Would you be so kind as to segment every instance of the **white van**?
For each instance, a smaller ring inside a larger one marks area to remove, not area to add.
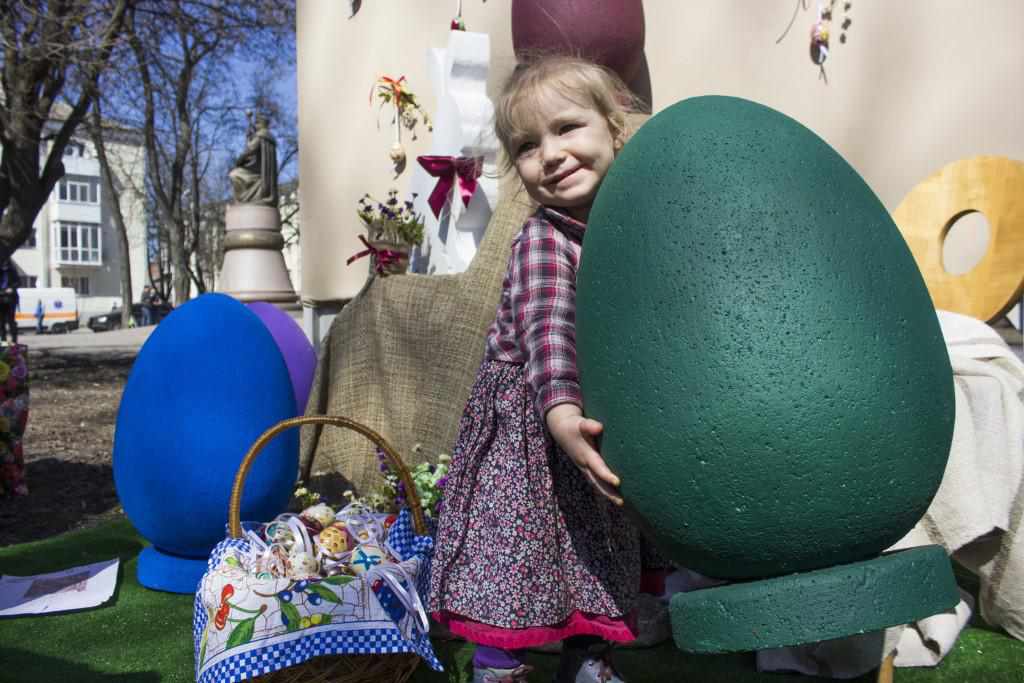
[[[19,329],[37,329],[36,311],[38,302],[42,301],[44,312],[43,331],[56,334],[72,331],[79,327],[78,304],[74,288],[60,287],[62,288],[18,288],[19,304],[16,314],[16,319]]]

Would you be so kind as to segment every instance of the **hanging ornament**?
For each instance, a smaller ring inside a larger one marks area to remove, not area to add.
[[[457,5],[456,16],[452,20],[450,26],[450,30],[466,31],[466,26],[462,16],[462,0],[457,0]]]
[[[394,107],[392,122],[394,133],[394,141],[388,153],[394,166],[396,177],[401,174],[405,167],[407,157],[401,139],[401,132],[403,127],[410,131],[416,141],[416,126],[421,122],[427,126],[428,131],[432,130],[429,117],[407,85],[405,75],[395,79],[388,76],[381,76],[375,83],[370,95],[371,106],[375,95],[381,102],[381,109],[390,104]]]
[[[810,37],[809,54],[812,62],[820,68],[819,76],[827,85],[828,80],[824,67],[825,62],[829,56],[830,42],[832,35],[832,22],[835,17],[837,0],[817,0],[816,19],[811,26]],[[840,44],[846,42],[846,32],[853,22],[848,15],[851,6],[851,2],[842,2],[842,10],[846,15],[838,30]],[[793,24],[801,8],[807,9],[807,0],[796,0],[794,11],[790,21],[786,28],[776,41],[776,45],[785,38]]]
[[[818,0],[817,19],[811,27],[810,38],[810,56],[813,63],[820,67],[820,77],[828,81],[824,69],[824,63],[828,56],[829,40],[831,20],[831,8],[826,9],[824,1]]]

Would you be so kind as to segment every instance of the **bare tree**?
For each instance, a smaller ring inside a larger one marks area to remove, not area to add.
[[[165,0],[157,5],[141,5],[128,37],[141,90],[143,134],[147,153],[148,177],[163,236],[160,242],[168,245],[174,300],[180,303],[188,298],[192,283],[202,290],[211,275],[209,263],[191,257],[198,245],[204,199],[203,178],[210,165],[202,155],[215,145],[203,146],[205,121],[210,123],[208,134],[219,129],[213,121],[223,121],[225,112],[238,109],[239,96],[233,90],[232,58],[240,58],[243,45],[248,63],[271,63],[289,41],[280,41],[280,35],[294,32],[294,3],[283,0],[262,0],[240,3],[229,0]]]
[[[0,0],[0,35],[3,61],[0,67],[0,143],[3,153],[0,162],[0,258],[8,258],[29,236],[35,219],[56,184],[65,175],[62,160],[65,147],[89,110],[95,94],[88,87],[107,66],[112,53],[127,25],[134,0]],[[55,107],[62,97],[68,100],[67,109],[56,117]],[[44,163],[42,156],[43,142],[51,143]]]
[[[102,120],[102,99],[99,95],[98,81],[92,85],[98,91],[89,118],[88,130],[100,165],[104,196],[108,198],[118,240],[118,248],[120,263],[120,274],[123,309],[122,315],[124,323],[128,325],[135,325],[132,303],[134,301],[132,288],[130,242],[121,202],[123,188],[117,180],[117,175],[107,152],[106,141],[110,126]]]

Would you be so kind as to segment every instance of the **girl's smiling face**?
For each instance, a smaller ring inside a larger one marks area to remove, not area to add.
[[[539,100],[534,115],[514,142],[511,151],[514,158],[514,165],[530,197],[544,206],[565,209],[570,216],[586,222],[592,202],[621,144],[607,118],[595,109],[582,106],[574,101],[549,89]]]

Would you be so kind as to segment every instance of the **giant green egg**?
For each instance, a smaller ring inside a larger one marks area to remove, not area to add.
[[[868,560],[900,538],[923,516],[941,481],[952,438],[954,409],[952,373],[934,309],[910,252],[884,206],[856,171],[830,146],[798,122],[770,108],[738,98],[710,96],[680,101],[647,121],[624,148],[604,181],[591,211],[577,285],[578,360],[587,414],[605,423],[601,453],[622,480],[622,494],[645,522],[663,552],[680,564],[712,576],[735,579],[777,576]]]

